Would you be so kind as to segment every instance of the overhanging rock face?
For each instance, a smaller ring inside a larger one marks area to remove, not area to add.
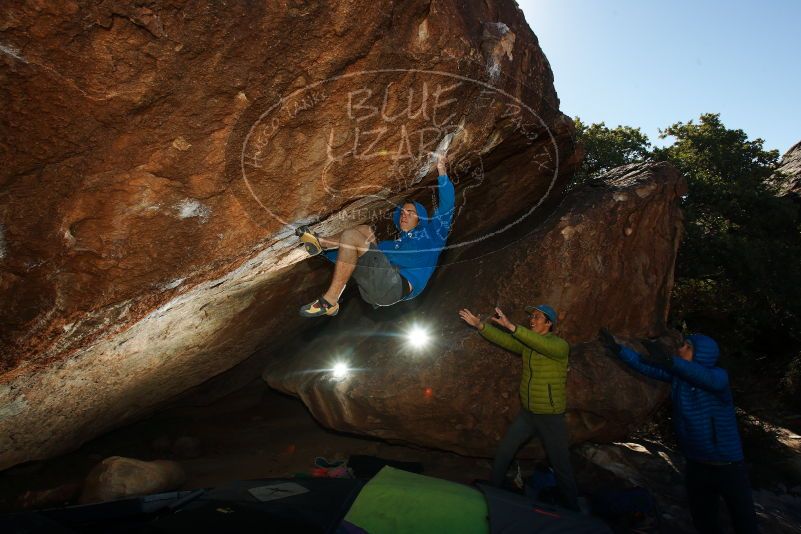
[[[146,414],[165,400],[232,367],[258,349],[281,344],[309,325],[296,317],[297,306],[319,293],[328,271],[305,259],[291,233],[298,224],[311,221],[325,235],[370,219],[380,224],[397,199],[410,196],[429,204],[435,177],[430,152],[447,148],[457,192],[457,214],[451,242],[456,248],[498,230],[501,241],[553,208],[576,162],[571,121],[559,112],[550,67],[514,1],[373,2],[354,1],[327,3],[191,3],[155,2],[147,7],[112,1],[99,4],[15,2],[0,13],[0,125],[0,468],[66,451],[96,435]]]
[[[505,248],[476,259],[441,267],[418,308],[379,319],[370,311],[366,314],[352,303],[311,345],[290,347],[285,358],[269,362],[263,376],[271,386],[301,398],[317,419],[330,428],[476,455],[491,455],[519,407],[520,358],[488,343],[458,317],[457,310],[464,308],[487,315],[498,305],[514,320],[525,325],[524,305],[547,303],[559,310],[559,334],[572,344],[568,385],[568,424],[573,442],[622,438],[633,424],[641,422],[666,397],[667,387],[637,375],[605,354],[594,338],[602,325],[629,339],[664,336],[675,262],[682,226],[680,198],[686,191],[685,182],[671,164],[634,164],[611,171],[605,179],[572,192],[556,212],[524,238]],[[430,328],[433,344],[419,351],[409,347],[404,334],[416,326]],[[331,372],[333,361],[346,361],[354,371],[339,379]]]

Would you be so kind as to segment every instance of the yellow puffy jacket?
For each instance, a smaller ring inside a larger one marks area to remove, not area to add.
[[[532,413],[543,414],[563,414],[566,407],[566,384],[569,350],[569,344],[563,339],[550,332],[542,335],[518,324],[513,335],[486,323],[480,331],[481,335],[493,343],[522,356],[522,375],[520,389],[521,404]]]

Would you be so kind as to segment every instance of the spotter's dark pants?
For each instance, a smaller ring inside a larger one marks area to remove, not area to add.
[[[726,504],[735,532],[741,534],[758,532],[756,515],[754,508],[752,493],[745,464],[741,462],[719,465],[700,463],[688,459],[686,469],[686,486],[692,519],[697,530],[703,534],[724,532],[719,523],[719,503],[721,496]]]
[[[564,414],[535,414],[525,409],[522,409],[507,431],[499,446],[494,459],[491,478],[492,486],[501,487],[508,468],[519,448],[533,437],[538,436],[541,440],[549,461],[554,472],[558,487],[565,498],[569,507],[579,511],[577,487],[573,477],[570,461],[568,435]]]

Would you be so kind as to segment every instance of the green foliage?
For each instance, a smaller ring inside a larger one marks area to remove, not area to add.
[[[625,127],[609,130],[601,124],[588,127],[576,122],[588,152],[594,151],[587,167],[590,178],[633,157],[673,163],[688,180],[688,193],[683,200],[685,216],[685,235],[678,255],[672,314],[677,322],[686,322],[692,330],[705,332],[717,338],[726,354],[741,362],[754,361],[754,357],[791,353],[801,342],[801,230],[798,205],[777,195],[767,179],[775,171],[779,156],[776,150],[765,150],[763,139],[750,140],[743,130],[725,128],[717,114],[703,114],[697,122],[675,123],[659,133],[661,138],[674,138],[673,144],[643,153],[644,143],[635,151],[630,144],[623,153],[610,158],[606,151],[615,146],[610,137],[619,139],[624,132],[640,131]],[[597,135],[597,139],[587,143],[587,138]]]
[[[574,176],[571,187],[579,184],[619,166],[645,160],[650,156],[650,144],[648,138],[639,129],[620,125],[613,129],[607,128],[603,122],[590,125],[585,125],[577,116],[574,120],[576,129],[577,140],[585,146],[585,157],[581,167]]]
[[[801,342],[801,248],[797,206],[785,199],[779,198],[766,182],[778,164],[778,150],[764,150],[762,139],[750,140],[742,130],[725,128],[717,114],[703,114],[697,122],[677,123],[661,131],[661,138],[675,138],[673,145],[653,150],[654,160],[670,160],[688,180],[688,194],[683,204],[686,220],[686,235],[679,252],[673,313],[697,328],[715,332],[731,356],[766,355],[783,348],[772,345]]]

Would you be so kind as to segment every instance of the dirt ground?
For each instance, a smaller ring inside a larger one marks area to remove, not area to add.
[[[0,473],[0,509],[7,511],[22,508],[34,508],[57,503],[36,502],[35,494],[60,487],[69,494],[67,486],[79,484],[94,465],[108,456],[124,456],[144,460],[169,459],[178,460],[188,476],[182,489],[210,487],[234,480],[293,476],[297,473],[309,473],[317,456],[343,460],[354,454],[371,455],[393,460],[422,462],[425,474],[465,483],[489,476],[490,464],[489,459],[464,457],[451,453],[404,446],[328,431],[317,424],[299,400],[275,392],[259,380],[245,388],[210,405],[174,407],[133,425],[114,431],[89,442],[76,451],[50,460],[25,464]],[[175,446],[180,437],[186,443],[191,446]]]
[[[143,460],[170,459],[178,461],[188,475],[182,489],[217,486],[233,480],[285,477],[309,473],[317,456],[342,460],[357,454],[377,456],[392,460],[421,462],[424,474],[466,484],[489,477],[491,459],[465,457],[452,453],[401,445],[328,431],[318,424],[299,400],[272,391],[259,379],[246,387],[208,405],[200,404],[201,399],[184,399],[181,403],[136,424],[114,431],[89,442],[76,451],[50,460],[25,464],[0,473],[0,512],[42,508],[77,502],[83,480],[94,465],[110,456],[124,456]],[[680,473],[666,459],[671,450],[663,443],[643,436],[660,432],[658,424],[632,438],[632,443],[599,445],[587,444],[573,448],[573,463],[578,485],[585,495],[607,488],[632,486],[614,467],[633,468],[644,475],[639,482],[656,495],[662,518],[662,532],[693,532],[682,493]],[[774,446],[766,449],[776,461],[766,462],[756,481],[761,486],[754,495],[762,522],[772,532],[801,532],[801,495],[795,495],[794,479],[786,474],[783,461],[799,461],[787,447],[781,455]],[[537,462],[523,459],[519,463],[524,476],[532,473]],[[588,460],[600,450],[605,461]]]

